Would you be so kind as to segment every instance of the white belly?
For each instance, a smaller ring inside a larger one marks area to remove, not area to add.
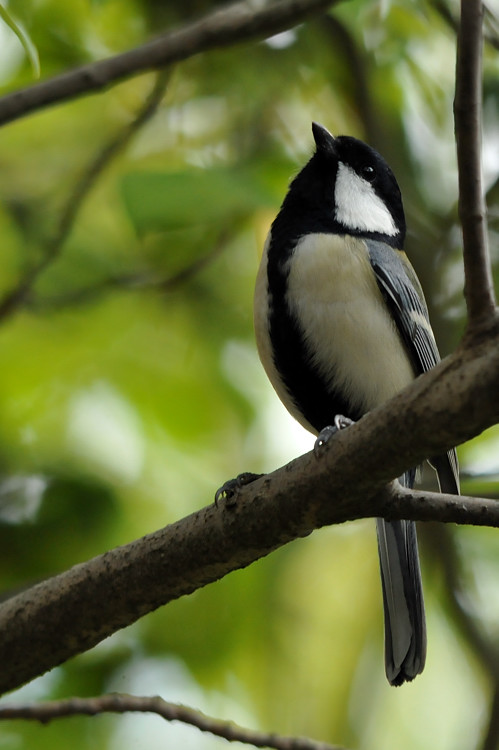
[[[368,411],[391,397],[414,379],[414,372],[395,325],[381,295],[370,265],[365,244],[362,240],[327,234],[317,234],[304,237],[297,245],[290,264],[287,298],[289,306],[298,320],[314,364],[325,381],[343,392],[363,412]]]

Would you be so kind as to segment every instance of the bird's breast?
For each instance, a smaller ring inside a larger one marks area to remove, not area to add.
[[[328,387],[336,391],[340,390],[356,410],[364,413],[391,397],[414,379],[414,372],[396,325],[383,299],[370,263],[366,244],[361,239],[330,234],[310,234],[299,241],[287,263],[286,303],[299,328],[312,367]]]

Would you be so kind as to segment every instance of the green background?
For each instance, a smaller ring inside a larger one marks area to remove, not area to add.
[[[252,329],[253,284],[263,243],[291,178],[312,154],[311,120],[366,140],[381,151],[396,173],[404,196],[409,229],[406,249],[422,280],[441,352],[445,355],[457,345],[465,324],[452,110],[456,34],[430,2],[354,0],[337,4],[328,18],[322,17],[271,39],[199,55],[173,68],[158,110],[94,179],[67,238],[18,304],[0,316],[0,589],[5,595],[175,520],[211,502],[217,486],[242,471],[269,471],[312,447],[313,439],[292,421],[276,398],[257,359]],[[492,691],[491,665],[499,650],[499,542],[496,530],[426,526],[420,532],[429,639],[427,668],[413,684],[391,689],[384,677],[382,611],[374,523],[369,520],[325,529],[148,616],[3,700],[48,699],[113,691],[155,694],[255,728],[312,737],[362,750],[458,750],[477,746],[486,731]],[[155,74],[143,74],[101,93],[36,113],[2,128],[0,140],[0,303],[54,245],[60,221],[80,179],[99,153],[134,120],[155,84]],[[216,7],[207,1],[164,3],[148,0],[11,0],[7,8],[38,51],[42,78],[123,51]],[[223,747],[225,742],[152,716],[128,716],[60,720],[44,727],[19,721],[0,724],[0,748],[205,749]],[[492,255],[497,262],[498,55],[488,46],[485,55],[484,171],[489,197]],[[499,465],[499,429],[493,429],[459,450],[465,493],[495,495]],[[14,32],[0,24],[0,83],[5,93],[34,82],[33,68]]]

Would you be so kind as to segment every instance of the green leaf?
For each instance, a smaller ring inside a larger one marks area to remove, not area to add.
[[[0,17],[4,22],[14,33],[18,38],[22,45],[29,60],[35,77],[39,79],[40,73],[40,65],[38,52],[36,47],[33,43],[31,39],[22,26],[10,13],[8,13],[4,6],[0,4]]]
[[[275,200],[269,192],[254,176],[243,170],[198,170],[173,173],[145,172],[128,174],[122,180],[122,195],[128,214],[139,234],[149,231],[169,230],[216,222],[226,218],[245,215],[259,207],[275,206]]]

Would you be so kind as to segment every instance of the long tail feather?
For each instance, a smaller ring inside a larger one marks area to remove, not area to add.
[[[423,670],[426,656],[426,627],[415,523],[411,521],[388,521],[377,519],[378,545],[383,596],[385,624],[385,667],[388,680],[392,685],[400,685],[406,681],[410,681]],[[413,476],[407,476],[404,483],[412,486]]]

